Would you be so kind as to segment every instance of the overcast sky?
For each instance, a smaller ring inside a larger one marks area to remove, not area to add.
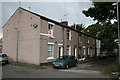
[[[31,11],[47,17],[51,19],[55,20],[59,22],[60,22],[62,18],[63,21],[67,21],[66,20],[70,23],[68,24],[71,25],[74,23],[79,24],[83,24],[87,26],[95,23],[95,21],[94,21],[90,18],[85,17],[85,16],[82,12],[82,10],[86,10],[93,5],[92,4],[91,2],[21,2],[20,6],[26,9],[29,9],[29,6]],[[17,2],[3,2],[2,5],[2,24],[3,26],[8,20],[19,6],[19,3]],[[0,36],[2,36],[2,26],[0,28]],[[67,16],[64,16],[65,15]]]

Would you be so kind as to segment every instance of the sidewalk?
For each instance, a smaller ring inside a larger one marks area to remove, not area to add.
[[[9,65],[14,67],[27,68],[32,69],[30,68],[34,69],[32,68],[37,69],[46,69],[46,68],[38,65],[30,64],[23,63],[17,62],[10,62],[10,63],[6,65],[9,66]]]

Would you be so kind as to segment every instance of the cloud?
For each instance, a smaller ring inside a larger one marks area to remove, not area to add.
[[[4,36],[0,35],[0,39]]]
[[[87,25],[94,24],[95,22],[90,18],[85,17],[85,16],[82,12],[82,10],[87,9],[91,6],[92,6],[92,3],[90,2],[21,2],[21,7],[26,8],[24,9],[28,9],[30,6],[30,10],[39,14],[47,17],[57,21],[66,20],[69,22],[69,26],[70,25],[74,23],[82,24]],[[11,15],[12,17],[12,15],[19,6],[19,2],[3,2],[2,7],[3,11],[2,9],[3,16],[2,14],[3,17],[2,19],[3,25],[4,25],[10,17]],[[0,37],[2,34],[2,28],[0,31]],[[67,16],[63,16],[66,14],[68,14]]]

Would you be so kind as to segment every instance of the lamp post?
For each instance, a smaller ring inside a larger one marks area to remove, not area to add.
[[[19,33],[18,28],[13,28],[15,29],[17,34],[16,39],[17,37],[16,42],[16,62],[18,62],[18,43]]]
[[[118,60],[120,65],[120,18],[119,20],[120,16],[120,9],[119,11],[120,7],[120,3],[119,0],[117,0],[117,14],[118,26],[118,41],[119,51],[119,55]]]

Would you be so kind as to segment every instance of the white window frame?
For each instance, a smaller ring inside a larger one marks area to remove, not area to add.
[[[88,39],[87,41],[88,45],[90,42]]]
[[[52,29],[51,30],[54,31],[54,25],[56,24],[49,22],[48,23],[48,31],[50,31],[49,29],[49,25],[52,25]]]
[[[79,37],[79,43],[82,43],[82,40],[80,34]]]
[[[49,35],[48,33],[48,37],[51,38],[55,38],[54,35],[54,25],[56,24],[49,22],[48,23],[48,31],[52,31],[53,32],[52,35]],[[52,25],[52,29],[49,29],[49,25]]]
[[[54,43],[48,42],[48,45],[52,45],[52,48],[53,50],[51,50],[52,52],[52,56],[48,57],[50,56],[48,56],[47,60],[52,59],[54,59],[54,49]],[[49,50],[48,49],[48,51],[49,51]]]
[[[71,36],[72,34],[71,30],[67,30],[67,34],[69,34],[69,36],[67,35],[68,40],[71,40]]]

